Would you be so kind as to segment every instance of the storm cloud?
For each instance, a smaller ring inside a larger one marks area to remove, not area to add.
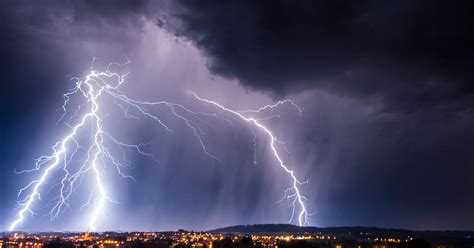
[[[219,75],[237,79],[249,88],[264,91],[279,96],[314,88],[345,96],[382,99],[386,109],[398,111],[414,111],[428,107],[457,108],[465,109],[471,107],[474,90],[472,82],[474,76],[471,64],[474,53],[474,40],[472,16],[473,6],[469,1],[446,2],[442,1],[300,1],[180,1],[180,8],[175,14],[177,20],[174,29],[177,34],[190,40],[206,54],[210,70]]]

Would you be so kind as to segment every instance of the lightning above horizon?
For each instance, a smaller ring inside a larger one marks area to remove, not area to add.
[[[107,203],[115,203],[111,196],[106,179],[106,166],[112,165],[116,173],[123,178],[134,180],[136,179],[122,171],[132,163],[125,156],[125,150],[131,150],[156,161],[155,155],[146,148],[151,142],[132,144],[123,141],[115,137],[103,123],[110,115],[102,104],[105,98],[112,99],[114,103],[123,113],[123,117],[133,119],[147,119],[155,123],[160,128],[169,134],[174,132],[170,125],[154,111],[158,108],[162,111],[166,110],[172,116],[183,123],[191,132],[203,153],[213,161],[220,161],[207,144],[204,133],[198,122],[200,117],[215,118],[231,123],[231,117],[219,113],[194,111],[184,105],[165,101],[142,101],[133,99],[122,92],[121,88],[128,74],[121,74],[114,72],[113,67],[123,67],[131,62],[109,64],[104,71],[95,71],[92,64],[90,73],[82,80],[78,78],[72,78],[76,86],[63,95],[62,114],[57,124],[64,122],[70,130],[64,136],[51,147],[51,154],[42,156],[36,159],[34,169],[14,171],[18,174],[35,172],[39,173],[39,177],[31,181],[19,190],[16,216],[9,226],[9,231],[15,231],[25,220],[28,214],[34,215],[34,204],[41,200],[41,192],[45,190],[46,185],[57,180],[58,193],[48,215],[53,219],[58,218],[60,214],[66,210],[71,209],[70,200],[76,190],[85,178],[92,180],[94,184],[87,201],[80,208],[90,208],[87,224],[88,230],[95,231],[100,218],[104,216]],[[294,170],[286,165],[279,152],[279,147],[288,152],[285,143],[281,142],[268,127],[264,125],[264,121],[279,116],[271,115],[261,119],[251,116],[266,111],[271,111],[283,104],[288,104],[294,107],[300,116],[303,110],[291,100],[283,100],[271,105],[267,105],[255,110],[232,110],[214,101],[200,97],[195,92],[189,92],[197,102],[210,105],[248,124],[253,135],[254,163],[256,163],[256,152],[257,129],[267,137],[272,151],[272,155],[281,169],[288,175],[292,182],[292,186],[285,191],[284,199],[291,201],[292,214],[289,221],[291,224],[297,210],[297,221],[300,226],[309,225],[309,214],[305,204],[306,198],[301,194],[300,186],[306,183],[299,180],[296,176]],[[68,111],[73,97],[80,98],[80,104],[76,104],[73,112]],[[111,149],[118,148],[122,156],[117,156]],[[59,178],[54,178],[55,173],[62,173]],[[81,150],[84,155],[78,159]]]
[[[300,181],[296,176],[294,170],[292,170],[286,165],[278,151],[277,144],[282,145],[285,150],[287,150],[285,144],[279,140],[277,138],[269,128],[262,123],[262,121],[268,118],[258,119],[259,118],[245,116],[245,114],[252,113],[259,113],[269,109],[271,110],[283,104],[290,104],[297,109],[299,115],[302,116],[302,109],[291,100],[287,100],[279,101],[275,104],[271,105],[267,105],[256,110],[242,110],[238,111],[230,109],[214,101],[203,98],[199,96],[194,92],[190,92],[198,101],[212,105],[225,112],[229,113],[242,120],[253,125],[263,132],[268,137],[273,156],[278,164],[290,177],[292,181],[292,186],[285,190],[285,195],[282,199],[291,200],[292,213],[289,222],[293,222],[294,215],[297,208],[299,205],[298,222],[299,226],[309,225],[309,218],[312,214],[309,213],[305,205],[306,197],[302,195],[299,186],[307,183],[307,181]],[[254,152],[256,143],[254,137]],[[253,134],[255,135],[253,129],[251,129]]]

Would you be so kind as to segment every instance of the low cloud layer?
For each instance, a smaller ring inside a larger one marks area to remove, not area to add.
[[[418,1],[357,1],[211,1],[180,1],[180,6],[175,14],[177,21],[174,29],[177,34],[190,40],[208,56],[210,70],[219,75],[240,80],[245,85],[252,89],[265,91],[279,96],[314,88],[345,96],[382,99],[386,109],[401,111],[414,111],[431,107],[471,109],[474,90],[472,83],[474,76],[470,65],[474,54],[474,39],[471,15],[474,6],[468,1],[446,2]]]

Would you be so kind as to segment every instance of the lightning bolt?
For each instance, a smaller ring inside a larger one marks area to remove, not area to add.
[[[40,176],[19,190],[18,197],[25,195],[18,203],[18,211],[15,218],[9,227],[9,231],[14,231],[25,220],[27,213],[34,214],[33,205],[41,199],[41,192],[53,173],[59,171],[63,173],[58,183],[59,191],[57,198],[49,214],[52,219],[56,218],[64,211],[70,208],[70,199],[86,175],[94,181],[94,186],[87,201],[81,208],[91,207],[88,224],[88,230],[95,230],[100,217],[104,215],[104,210],[108,202],[115,202],[110,196],[104,177],[106,164],[112,165],[121,177],[136,180],[130,176],[125,174],[122,169],[130,165],[130,161],[126,159],[125,150],[133,150],[140,154],[156,160],[153,154],[146,151],[146,147],[151,143],[129,144],[118,139],[102,125],[108,115],[105,109],[101,108],[101,102],[106,98],[111,98],[117,107],[121,109],[125,118],[145,118],[154,122],[167,133],[175,132],[152,110],[167,110],[173,116],[184,123],[191,131],[203,152],[212,160],[220,161],[207,146],[204,137],[204,133],[198,124],[199,117],[207,117],[218,118],[231,123],[227,117],[215,113],[195,112],[183,105],[164,101],[141,101],[130,98],[120,90],[128,74],[120,74],[112,70],[113,66],[124,67],[131,61],[122,64],[116,63],[109,64],[103,72],[94,70],[95,57],[90,72],[84,79],[74,78],[75,86],[63,95],[64,101],[62,107],[63,113],[57,123],[64,122],[71,129],[65,136],[51,147],[53,153],[37,158],[33,169],[16,172],[21,173],[39,172]],[[309,215],[305,205],[306,198],[301,195],[299,186],[305,183],[298,180],[294,172],[288,168],[281,158],[276,146],[280,144],[286,149],[283,142],[279,141],[271,131],[260,122],[263,120],[245,116],[249,114],[255,114],[265,111],[272,110],[283,104],[290,104],[296,108],[301,116],[302,110],[292,101],[286,100],[254,110],[233,111],[213,101],[199,97],[195,92],[191,93],[198,101],[213,105],[256,127],[268,136],[274,156],[280,166],[292,179],[294,185],[285,191],[285,199],[292,199],[292,207],[291,222],[298,206],[299,208],[298,221],[299,225],[309,225]],[[69,117],[69,122],[64,120],[68,114],[68,110],[72,97],[78,97],[83,100],[81,104],[76,105],[75,110]],[[73,159],[81,148],[85,150],[85,157],[82,162],[78,163]],[[80,138],[81,133],[88,133],[93,141],[84,145]],[[109,150],[117,146],[122,153],[122,157],[118,158]],[[254,135],[254,150],[256,154],[256,134],[251,130]],[[75,124],[69,123],[77,119]]]
[[[285,191],[285,195],[283,199],[292,199],[292,213],[289,222],[293,222],[294,214],[298,205],[300,209],[298,216],[298,222],[300,226],[309,225],[309,218],[311,215],[308,211],[305,205],[307,198],[302,195],[299,186],[307,183],[307,181],[303,182],[296,177],[294,171],[289,169],[289,167],[285,164],[280,155],[276,146],[279,143],[284,145],[284,143],[278,140],[269,128],[262,124],[261,119],[245,116],[245,114],[252,113],[259,113],[266,110],[272,110],[280,105],[287,103],[295,107],[301,116],[303,110],[291,100],[280,101],[272,105],[267,105],[256,110],[246,110],[236,111],[228,108],[214,101],[203,98],[199,96],[194,92],[190,92],[198,101],[212,105],[220,109],[225,112],[229,113],[242,120],[256,127],[268,136],[272,153],[278,164],[290,177],[292,181],[292,186]],[[251,128],[252,133],[254,136],[254,152],[255,150],[255,134]]]

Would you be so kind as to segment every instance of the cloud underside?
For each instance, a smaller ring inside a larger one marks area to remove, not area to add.
[[[170,25],[172,30],[180,36],[190,40],[205,53],[208,59],[209,67],[213,73],[230,78],[235,78],[249,88],[268,92],[278,96],[313,88],[320,89],[345,96],[364,98],[369,97],[383,100],[385,109],[399,111],[415,111],[432,107],[460,110],[472,105],[474,75],[471,66],[474,40],[473,25],[470,19],[472,4],[459,2],[444,4],[427,1],[416,2],[410,1],[357,1],[208,1],[180,1],[180,6],[174,15],[178,24]]]

